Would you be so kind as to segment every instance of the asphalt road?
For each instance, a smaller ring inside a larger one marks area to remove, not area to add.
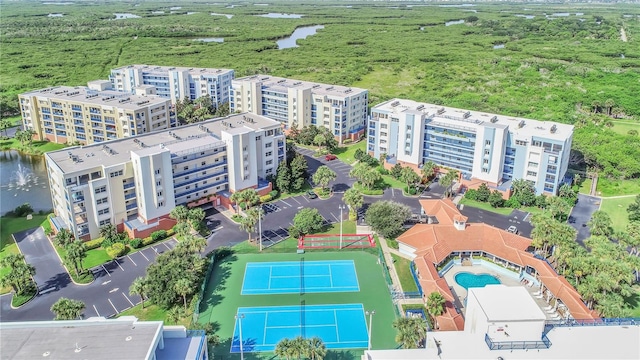
[[[18,309],[10,309],[10,295],[0,296],[0,321],[51,320],[54,316],[50,309],[51,305],[61,297],[71,298],[83,301],[87,305],[82,316],[87,317],[98,316],[111,317],[139,303],[141,298],[129,295],[129,288],[134,279],[145,275],[146,269],[160,253],[172,249],[177,243],[173,238],[110,262],[93,269],[95,280],[89,285],[78,285],[73,283],[64,269],[52,246],[40,228],[16,234],[16,240],[20,249],[25,255],[28,262],[36,265],[37,273],[35,279],[41,292],[32,300]],[[267,246],[285,239],[288,235],[287,230],[299,210],[308,207],[316,208],[323,217],[326,224],[336,223],[348,217],[346,209],[340,212],[339,206],[343,205],[342,194],[356,182],[347,175],[352,167],[338,160],[327,161],[323,158],[314,158],[311,150],[298,149],[306,157],[311,174],[321,165],[327,165],[336,172],[337,178],[332,184],[334,194],[328,199],[310,199],[305,195],[276,200],[263,207],[266,214],[262,222],[263,245]],[[214,209],[209,209],[206,213],[207,226],[213,231],[209,237],[206,253],[222,246],[231,246],[246,240],[247,234],[236,224]],[[505,216],[469,207],[465,207],[461,212],[473,222],[483,222],[505,229],[511,225],[516,225],[523,236],[529,236],[532,227],[526,220],[526,214],[516,211],[509,216]],[[408,205],[415,214],[420,212],[419,198],[441,198],[444,190],[439,184],[435,183],[426,191],[418,197],[405,197],[400,190],[388,189],[380,196],[365,196],[365,207],[378,200],[392,200]]]
[[[599,198],[581,194],[578,194],[578,201],[570,213],[569,224],[577,230],[577,242],[584,247],[584,241],[591,235],[587,224],[591,218],[592,214],[599,209],[601,200]]]

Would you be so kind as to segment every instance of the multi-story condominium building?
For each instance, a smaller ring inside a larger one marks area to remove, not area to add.
[[[377,158],[385,153],[388,164],[407,164],[418,168],[428,161],[460,171],[462,184],[472,188],[484,183],[506,192],[511,186],[511,179],[524,179],[534,184],[537,193],[555,194],[562,183],[567,170],[572,140],[573,126],[559,123],[534,120],[452,108],[400,99],[393,99],[372,107],[368,129],[368,151]]]
[[[270,76],[266,75],[256,75],[232,80],[230,92],[230,112],[241,111],[246,111],[265,116],[278,121],[283,124],[285,129],[290,129],[296,126],[300,129],[304,126],[313,125],[326,127],[340,140],[348,138],[357,139],[364,133],[368,110],[368,90],[334,85],[329,85]]]
[[[46,139],[58,143],[70,143],[91,144],[109,140],[132,136],[171,127],[175,122],[175,118],[171,114],[171,101],[154,95],[144,96],[132,95],[110,90],[96,90],[85,87],[77,87],[59,86],[29,92],[19,95],[23,127],[34,131],[36,139]]]
[[[271,190],[271,184],[265,180],[268,175],[275,173],[277,166],[285,157],[285,138],[279,123],[270,119],[253,114],[236,114],[230,116],[100,144],[63,149],[45,155],[55,216],[53,223],[55,228],[67,227],[78,237],[86,239],[98,237],[100,227],[106,224],[114,224],[134,237],[144,237],[153,230],[165,227],[169,212],[177,205],[198,205],[209,202],[215,205],[228,206],[230,193],[252,187],[257,189],[262,194]]]
[[[195,68],[143,65],[131,65],[111,70],[110,79],[114,90],[125,92],[134,93],[137,88],[143,86],[154,86],[156,94],[165,98],[170,98],[173,103],[186,98],[193,100],[206,95],[211,97],[213,104],[223,104],[229,102],[229,94],[228,90],[234,77],[234,71],[229,69]]]

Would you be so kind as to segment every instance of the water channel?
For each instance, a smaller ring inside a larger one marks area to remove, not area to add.
[[[298,27],[292,34],[292,35],[286,38],[277,41],[278,48],[279,50],[298,47],[296,43],[297,40],[306,38],[308,36],[316,34],[317,30],[324,29],[324,25],[317,25],[313,26]]]
[[[35,211],[44,210],[46,211],[51,210],[52,206],[45,163],[43,156],[34,156],[26,155],[14,150],[0,151],[0,214],[4,214],[18,206],[28,202],[33,207]]]

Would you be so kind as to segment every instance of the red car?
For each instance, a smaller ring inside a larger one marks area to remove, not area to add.
[[[336,155],[331,154],[328,154],[325,156],[325,160],[329,161],[337,159]]]

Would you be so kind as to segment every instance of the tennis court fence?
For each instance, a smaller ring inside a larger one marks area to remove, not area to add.
[[[204,295],[209,280],[212,273],[214,263],[219,252],[219,250],[215,250],[214,253],[209,256],[209,261],[205,275],[197,296],[195,304],[193,311],[192,324],[196,324],[200,313],[200,305]]]

